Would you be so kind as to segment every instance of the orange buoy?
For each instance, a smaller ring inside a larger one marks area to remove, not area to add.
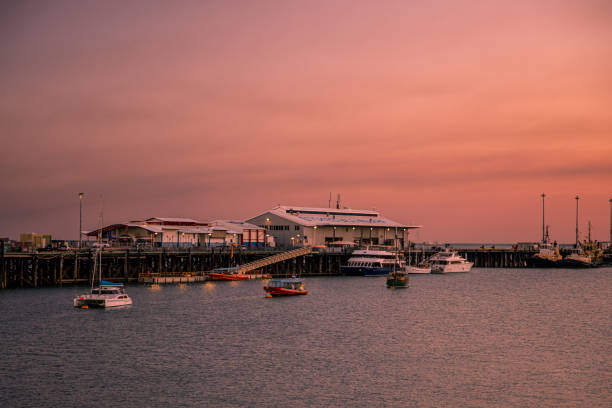
[[[81,309],[88,309],[88,305],[83,305],[82,304]]]

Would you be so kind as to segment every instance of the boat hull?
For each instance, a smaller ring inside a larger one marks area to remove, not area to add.
[[[530,267],[541,268],[553,268],[560,267],[561,265],[561,261],[537,256],[532,256],[534,257],[529,258],[527,262]]]
[[[288,296],[305,295],[309,292],[306,290],[297,290],[284,288],[272,287],[265,286],[264,289],[269,295],[274,296]]]
[[[89,298],[81,296],[74,299],[73,302],[74,307],[80,308],[84,306],[95,308],[107,308],[114,307],[127,306],[132,305],[132,301],[130,298],[124,299],[103,299]]]
[[[473,263],[468,262],[463,264],[454,264],[438,266],[434,265],[431,269],[431,273],[434,274],[458,273],[467,273],[472,269]]]
[[[591,268],[595,266],[592,262],[588,261],[584,261],[577,259],[568,259],[566,258],[559,262],[560,267],[571,268]]]
[[[429,267],[409,266],[406,266],[406,272],[410,274],[430,274],[431,272],[431,268]]]
[[[395,276],[391,275],[388,276],[386,284],[388,288],[408,288],[409,286],[409,280],[407,275],[401,274],[399,274]]]
[[[350,276],[363,276],[370,277],[381,276],[385,276],[392,272],[392,268],[379,267],[375,267],[341,266],[341,270],[342,274]]]
[[[235,274],[213,273],[210,273],[208,274],[208,278],[209,280],[218,281],[230,281],[245,280],[249,280],[250,278],[248,276]]]

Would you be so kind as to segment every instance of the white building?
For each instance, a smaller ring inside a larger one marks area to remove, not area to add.
[[[402,249],[408,241],[408,230],[419,228],[419,226],[410,226],[393,221],[381,216],[377,211],[367,210],[282,206],[278,206],[270,210],[245,221],[257,225],[266,229],[268,234],[272,235],[275,239],[277,246],[286,248],[295,246],[340,245],[380,245],[397,246]]]
[[[196,220],[185,218],[173,218],[155,217],[140,221],[131,221],[124,223],[112,224],[96,230],[91,231],[86,234],[89,237],[99,237],[105,241],[117,244],[132,245],[136,243],[145,243],[157,246],[171,247],[192,246],[206,246],[210,244],[213,231],[207,224]]]

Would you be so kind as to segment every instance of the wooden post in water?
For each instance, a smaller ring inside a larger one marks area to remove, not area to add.
[[[78,254],[75,250],[75,256],[73,274],[73,278],[75,283],[78,277]]]
[[[34,255],[32,260],[33,264],[32,268],[33,274],[33,286],[36,287],[38,286],[38,259],[37,255]]]
[[[0,241],[0,287],[4,289],[7,285],[6,272],[4,256],[4,241]]]
[[[61,287],[63,284],[63,268],[64,254],[60,255],[60,259],[59,274],[59,281]]]
[[[158,271],[158,273],[160,273],[162,272],[163,254],[163,248],[162,248],[159,254]]]
[[[127,283],[128,277],[128,265],[129,249],[126,249],[124,260],[124,277]]]
[[[56,286],[57,284],[57,263],[54,258],[53,263],[53,285]]]

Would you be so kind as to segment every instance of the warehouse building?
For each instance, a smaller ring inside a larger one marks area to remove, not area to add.
[[[172,218],[155,217],[140,221],[132,221],[124,223],[113,224],[85,233],[90,238],[99,238],[114,245],[132,245],[142,243],[154,246],[174,247],[189,246],[204,246],[209,245],[216,240],[211,239],[213,231],[207,224],[196,220],[185,218]],[[226,233],[223,234],[224,242]]]
[[[278,247],[288,248],[298,246],[349,246],[382,245],[403,248],[408,244],[408,231],[421,227],[402,224],[381,216],[379,212],[372,210],[364,210],[332,208],[323,208],[288,206],[279,206],[249,219],[245,222],[265,228],[268,234],[273,236]]]

